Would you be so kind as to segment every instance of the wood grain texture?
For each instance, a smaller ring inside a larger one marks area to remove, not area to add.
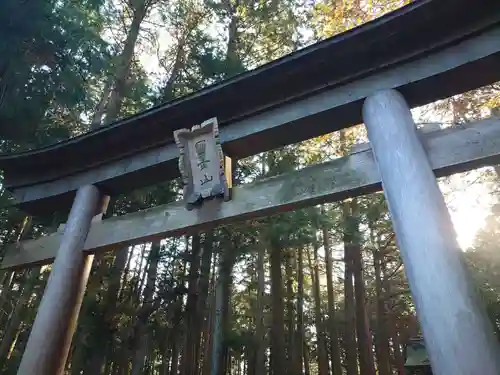
[[[220,144],[217,118],[215,117],[205,121],[200,125],[196,125],[189,129],[179,129],[174,132],[174,140],[180,151],[179,162],[179,169],[184,187],[184,200],[186,203],[186,207],[189,211],[202,204],[203,200],[223,196],[225,201],[229,200],[229,191],[226,180],[224,162],[224,155]]]
[[[378,167],[409,284],[432,365],[433,373],[437,375],[449,375],[500,374],[500,349],[485,310],[470,279],[448,210],[432,169],[436,164],[446,159],[450,160],[458,155],[472,160],[475,156],[471,151],[477,144],[491,150],[488,146],[500,144],[498,129],[488,129],[494,133],[485,131],[483,135],[492,137],[481,141],[474,135],[481,134],[480,129],[451,132],[439,138],[447,141],[436,150],[437,139],[428,143],[429,159],[418,135],[409,108],[401,94],[394,90],[384,90],[368,98],[364,105],[363,114],[372,148]],[[463,135],[464,148],[457,148],[459,134]]]
[[[76,328],[77,320],[91,267],[93,258],[93,254],[87,254],[82,251],[91,223],[100,202],[100,193],[96,187],[88,185],[83,187],[78,190],[64,233],[56,245],[59,249],[41,302],[18,370],[18,375],[62,375],[74,332]]]
[[[417,59],[410,59],[414,55],[418,55],[419,51],[414,51],[412,56],[407,56],[409,61],[382,69],[363,73],[365,77],[305,97],[289,98],[286,102],[276,103],[250,116],[234,120],[220,128],[220,140],[225,153],[238,159],[341,129],[361,122],[361,106],[364,98],[382,89],[394,88],[403,92],[412,106],[418,106],[480,86],[493,82],[500,76],[487,76],[484,72],[491,71],[484,66],[471,68],[474,64],[487,64],[488,58],[492,58],[497,73],[496,64],[500,50],[500,28],[497,27],[436,52]],[[174,178],[179,175],[177,167],[178,150],[174,142],[130,155],[65,176],[50,176],[44,172],[42,181],[24,186],[12,185],[13,193],[20,205],[25,209],[33,208],[36,202],[50,198],[56,201],[64,194],[71,192],[86,184],[95,184],[103,191],[112,195],[124,193],[133,189]],[[43,205],[36,211],[53,210],[54,205]],[[476,73],[480,71],[483,74],[472,74],[469,69]],[[459,79],[465,76],[469,79]]]
[[[187,211],[182,202],[165,205],[92,224],[85,246],[86,251],[102,251],[120,248],[125,244],[131,244],[166,236],[180,235],[187,232],[205,229],[222,224],[270,215],[328,201],[336,201],[346,198],[380,190],[380,177],[369,145],[360,145],[352,155],[329,162],[305,168],[299,171],[232,188],[232,200],[228,202],[216,201],[207,201],[200,210]],[[486,165],[500,163],[500,119],[492,118],[460,127],[446,129],[429,133],[422,136],[429,155],[432,167],[437,175],[443,176]],[[14,244],[7,249],[1,268],[12,268],[39,263],[50,263],[55,256],[61,239],[61,232],[35,240]]]

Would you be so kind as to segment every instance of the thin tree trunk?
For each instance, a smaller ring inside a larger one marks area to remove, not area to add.
[[[212,257],[212,265],[209,296],[209,304],[208,309],[204,345],[205,343],[204,353],[204,357],[202,375],[210,375],[211,368],[212,364],[212,359],[213,337],[212,332],[214,331],[215,311],[215,283],[217,271],[216,265],[217,261],[217,256],[215,252],[213,252]]]
[[[295,338],[296,334],[295,327],[294,311],[293,294],[293,272],[295,259],[294,256],[294,250],[290,249],[289,254],[288,252],[286,261],[287,293],[287,326],[288,332],[288,362],[290,365],[289,370],[291,375],[297,375],[298,368],[294,365],[296,362],[296,354],[295,347],[296,349]]]
[[[298,276],[297,287],[298,291],[297,302],[297,342],[298,348],[297,353],[301,353],[297,357],[297,366],[299,370],[299,374],[302,375],[303,373],[303,364],[304,360],[305,348],[304,341],[305,343],[304,322],[303,309],[304,293],[303,278],[304,280],[303,271],[303,250],[299,248],[298,255],[298,263],[297,272]]]
[[[173,332],[169,329],[165,329],[162,355],[162,359],[160,368],[159,375],[169,375],[170,371],[170,364],[171,356],[170,358],[171,351],[171,347],[170,343],[172,340]]]
[[[200,239],[200,235],[197,234],[192,237],[192,243],[191,264],[189,274],[188,295],[186,303],[186,310],[185,317],[186,327],[185,325],[186,334],[181,363],[181,375],[196,375],[197,362],[199,360],[196,358],[198,341],[197,343],[198,334],[195,329],[198,325],[197,319],[199,315],[198,308],[199,307],[198,300],[198,283],[199,279],[201,247]]]
[[[243,365],[242,374],[245,375],[255,375],[255,370],[256,369],[252,368],[252,365],[256,361],[254,360],[255,354],[252,346],[245,346],[245,354],[243,360]]]
[[[6,327],[0,346],[0,370],[7,359],[9,354],[12,349],[14,343],[25,315],[29,307],[27,306],[32,296],[32,292],[35,284],[37,281],[42,269],[38,266],[33,269],[25,276],[23,288],[19,299],[11,315]]]
[[[383,286],[382,287],[381,269],[382,253],[378,250],[374,250],[373,253],[375,277],[375,281],[377,304],[377,324],[376,343],[377,363],[378,375],[391,375],[390,362],[389,331],[386,313]]]
[[[392,340],[392,345],[394,360],[394,366],[397,370],[399,375],[405,375],[404,363],[404,359],[401,350],[401,343],[396,322],[396,313],[392,311],[387,311],[387,307],[384,304],[386,320],[388,327],[389,327]],[[382,277],[381,282],[386,296],[391,296],[391,285],[390,281],[386,276],[386,263],[382,261],[380,262],[381,274]],[[387,300],[384,297],[384,302]]]
[[[96,338],[96,343],[98,342],[103,346],[92,346],[90,359],[86,359],[84,351],[85,347],[82,345],[75,347],[72,358],[71,365],[73,374],[79,374],[84,366],[84,374],[93,375],[101,374],[101,370],[105,363],[106,357],[111,351],[113,342],[115,321],[117,314],[118,295],[121,283],[121,276],[123,272],[128,252],[128,246],[116,252],[114,263],[110,269],[109,284],[104,300],[105,305],[103,318],[96,316],[95,319],[104,319],[102,326],[106,328],[100,331],[98,341]],[[84,306],[84,316],[90,313],[87,306]]]
[[[0,296],[0,327],[4,327],[12,311],[11,304],[8,300],[12,300],[12,285],[16,275],[16,271],[8,271],[2,287],[2,293]],[[19,272],[24,272],[23,270]]]
[[[323,236],[323,244],[325,255],[326,270],[327,282],[328,304],[329,320],[330,346],[332,369],[332,375],[342,375],[341,359],[338,338],[338,332],[335,317],[335,300],[333,282],[333,267],[332,262],[330,240],[328,229],[324,223],[322,228]],[[322,214],[326,214],[324,210]]]
[[[138,305],[140,303],[141,295],[143,296],[143,291],[144,285],[147,281],[148,280],[149,260],[150,252],[147,257],[146,254],[146,247],[144,244],[144,248],[141,257],[141,261],[140,266],[138,272],[138,281],[137,285],[138,285],[135,290],[135,296],[137,297],[137,301]],[[145,262],[144,267],[142,267],[143,261]]]
[[[231,322],[232,308],[231,304],[232,278],[232,273],[235,260],[234,255],[234,249],[230,248],[224,255],[222,259],[222,285],[221,285],[223,301],[222,320],[222,336],[221,340],[222,346],[222,353],[219,359],[220,363],[219,370],[221,375],[222,374],[230,373],[231,354],[228,346],[227,339],[229,336],[231,328]]]
[[[160,241],[152,243],[148,259],[149,269],[148,269],[146,286],[143,295],[143,304],[138,313],[138,322],[135,330],[134,341],[136,342],[135,353],[132,363],[132,368],[131,375],[140,375],[144,370],[146,363],[150,338],[150,334],[147,329],[147,322],[151,313],[153,310],[153,296],[154,296],[160,252],[161,248]]]
[[[264,243],[261,242],[258,249],[256,269],[257,275],[257,304],[256,327],[256,344],[255,369],[256,375],[265,374],[267,369],[265,365],[266,359],[265,351],[266,347],[265,338],[264,313],[264,307],[265,309],[264,301],[265,285],[264,256],[265,248]]]
[[[173,341],[172,346],[171,365],[170,368],[170,375],[178,375],[179,354],[178,346],[178,342],[179,340],[174,337],[172,341]]]
[[[360,373],[364,375],[375,375],[375,371],[374,364],[372,346],[372,338],[366,312],[366,302],[364,281],[363,274],[363,266],[361,246],[359,240],[360,237],[359,230],[357,201],[354,198],[351,202],[350,230],[352,234],[351,251],[353,266],[355,287],[356,311],[356,329],[358,341],[358,351],[359,357]]]
[[[48,275],[41,273],[36,286],[33,291],[31,300],[28,303],[29,309],[24,317],[11,347],[11,351],[8,357],[9,359],[12,354],[14,347],[18,353],[24,353],[29,337],[30,330],[33,323],[35,317],[28,313],[31,310],[36,310],[39,306],[42,299],[43,295],[40,291],[44,291],[48,280]],[[16,367],[18,366],[20,362],[17,362]],[[16,359],[20,361],[20,357]]]
[[[92,130],[99,128],[102,124],[102,119],[105,113],[109,98],[111,90],[112,84],[112,78],[108,77],[104,86],[102,94],[99,102],[97,106],[93,117],[90,126]]]
[[[400,338],[396,324],[396,318],[389,315],[389,323],[391,327],[392,346],[394,358],[394,364],[396,368],[399,375],[405,375],[404,363],[405,361],[403,355],[401,351],[401,342]]]
[[[2,279],[0,283],[1,287],[1,291],[0,298],[4,299],[5,295],[10,289],[11,284],[14,277],[14,271],[3,271]]]
[[[207,307],[206,322],[203,335],[203,346],[202,344],[203,357],[202,366],[200,371],[200,375],[209,375],[210,373],[211,362],[210,361],[212,352],[211,350],[213,343],[212,339],[213,321],[214,316],[213,311],[214,307],[213,300],[212,296],[210,296],[210,302]]]
[[[179,75],[184,65],[185,55],[186,54],[185,49],[185,42],[183,38],[179,43],[177,47],[176,56],[168,79],[163,89],[163,100],[168,101],[174,98],[174,86]]]
[[[226,54],[225,60],[225,64],[228,69],[225,74],[225,78],[228,78],[236,73],[235,69],[239,64],[241,60],[238,55],[238,44],[237,44],[239,35],[238,31],[238,27],[239,19],[237,13],[237,9],[239,5],[240,0],[228,1],[225,1],[226,9],[228,12],[230,19],[228,27],[228,34]]]
[[[140,247],[140,252],[139,261],[137,264],[137,270],[138,271],[134,272],[135,281],[129,290],[129,294],[128,299],[130,302],[134,302],[134,297],[140,296],[140,290],[143,289],[139,286],[142,284],[143,275],[142,274],[143,264],[146,259],[147,263],[146,254],[146,244],[142,244]]]
[[[210,231],[204,235],[204,240],[202,250],[202,259],[200,272],[198,305],[196,311],[196,325],[191,328],[194,332],[194,342],[196,346],[196,350],[195,355],[197,367],[195,370],[195,374],[197,375],[202,368],[201,354],[203,351],[201,346],[202,342],[201,341],[203,337],[205,317],[207,316],[207,306],[210,276],[211,263],[213,250],[213,232]]]
[[[126,262],[122,275],[120,276],[121,284],[125,286],[128,282],[128,277],[130,270],[131,258],[132,260],[133,254],[133,247],[131,248],[127,248],[126,253]],[[121,288],[120,289],[118,295],[118,300],[121,300],[124,296],[125,291],[125,287]]]
[[[344,301],[345,323],[344,342],[345,350],[347,375],[358,375],[356,340],[355,336],[356,332],[356,319],[354,302],[354,298],[352,248],[352,235],[349,223],[350,211],[349,202],[343,202],[342,206],[343,210],[344,232],[344,260],[345,264],[344,287]]]
[[[9,299],[13,281],[16,273],[17,272],[9,270],[4,272],[4,276],[2,280],[2,288],[0,296],[0,326],[4,326],[6,324],[5,321],[9,316],[7,312],[6,304]],[[16,242],[19,242],[27,238],[31,234],[32,228],[32,216],[25,216],[18,234],[17,235]]]
[[[120,113],[121,107],[127,84],[127,82],[134,53],[135,46],[139,35],[140,27],[148,11],[148,1],[144,0],[134,1],[134,6],[131,25],[130,25],[123,50],[119,58],[115,79],[115,83],[110,95],[106,113],[106,122],[110,122],[116,119]]]
[[[284,302],[283,283],[281,269],[281,249],[279,245],[270,240],[269,243],[271,278],[272,310],[271,350],[272,364],[272,375],[280,375],[284,373],[288,373],[286,364],[285,353],[285,349],[284,312]]]
[[[107,360],[109,361],[106,361],[104,368],[104,374],[107,375],[111,373],[112,367],[113,362],[111,360]]]
[[[310,359],[309,348],[305,340],[304,340],[303,344],[304,362],[304,374],[306,375],[310,375]]]
[[[329,372],[327,355],[326,350],[326,344],[324,335],[322,318],[321,313],[320,291],[318,261],[318,246],[317,239],[313,237],[314,255],[314,265],[311,259],[310,253],[308,250],[308,260],[313,286],[313,290],[315,305],[315,317],[317,341],[318,370],[319,375],[328,375]]]

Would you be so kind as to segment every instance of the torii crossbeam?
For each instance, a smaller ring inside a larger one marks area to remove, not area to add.
[[[500,162],[500,119],[493,118],[462,126],[418,134],[409,109],[500,80],[500,1],[427,0],[419,1],[360,27],[204,90],[60,144],[24,153],[0,156],[0,168],[4,171],[5,185],[15,196],[20,207],[31,214],[42,214],[72,208],[64,230],[37,240],[18,243],[9,247],[2,263],[2,268],[16,268],[55,261],[18,373],[22,375],[61,375],[64,368],[94,253],[167,235],[178,235],[237,220],[244,220],[376,191],[383,186],[435,375],[500,374],[500,352],[483,309],[469,280],[444,201],[436,182],[436,176],[442,176]],[[212,200],[189,212],[183,203],[175,203],[132,214],[100,221],[91,218],[103,212],[107,197],[177,177],[178,150],[173,137],[173,131],[200,123],[211,117],[218,117],[221,144],[225,154],[237,159],[365,122],[370,142],[343,158],[233,189],[231,201]]]

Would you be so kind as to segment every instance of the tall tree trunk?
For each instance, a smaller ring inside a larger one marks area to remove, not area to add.
[[[390,362],[389,331],[387,320],[385,305],[385,295],[383,290],[381,274],[381,265],[383,255],[380,250],[374,250],[373,253],[375,277],[375,281],[377,304],[377,324],[376,343],[377,363],[378,375],[391,375]]]
[[[164,334],[165,339],[163,344],[162,353],[161,363],[159,371],[159,375],[169,375],[170,369],[170,359],[171,347],[170,343],[172,339],[172,332],[169,330],[165,330]]]
[[[2,293],[0,296],[0,328],[6,325],[9,318],[12,312],[12,305],[11,301],[13,300],[13,293],[12,286],[17,275],[15,274],[20,275],[18,274],[26,271],[9,271],[4,275],[6,276],[2,287]]]
[[[306,341],[304,339],[303,343],[303,347],[304,363],[304,374],[306,375],[310,375],[310,361],[309,346],[308,346]]]
[[[386,320],[390,333],[392,341],[392,345],[394,361],[394,366],[397,370],[399,375],[405,375],[404,363],[404,359],[401,350],[401,341],[399,335],[397,324],[397,317],[395,312],[391,311],[386,311],[388,307],[384,304]],[[386,296],[391,296],[391,283],[387,276],[386,263],[380,259],[379,265],[381,269],[381,282]],[[383,302],[388,302],[386,297]]]
[[[405,361],[403,355],[401,351],[401,342],[399,334],[396,323],[396,317],[389,315],[389,324],[391,327],[391,331],[392,345],[394,360],[394,366],[397,370],[398,375],[405,375],[404,363]]]
[[[203,368],[201,359],[202,349],[202,342],[201,341],[203,337],[205,318],[209,314],[207,308],[209,286],[212,255],[213,251],[213,232],[210,231],[204,234],[204,240],[202,250],[202,259],[200,272],[198,305],[196,311],[196,325],[190,328],[194,333],[194,342],[196,346],[195,359],[196,357],[198,367],[195,371],[195,374],[198,375],[199,370]]]
[[[35,284],[35,288],[33,290],[32,296],[29,302],[28,301],[29,309],[25,312],[27,313],[23,318],[18,331],[14,340],[15,345],[12,345],[11,352],[8,357],[9,359],[12,354],[14,347],[17,353],[24,353],[29,336],[31,326],[32,326],[35,317],[28,312],[31,310],[37,310],[40,304],[43,295],[42,291],[45,290],[49,275],[46,273],[41,273],[40,276]],[[18,357],[16,358],[15,367],[17,368],[19,365],[21,359]]]
[[[214,311],[215,309],[214,317],[212,338],[211,369],[210,375],[217,375],[222,374],[223,363],[225,358],[223,352],[224,328],[223,323],[224,297],[223,276],[224,278],[223,263],[223,254],[219,254],[217,262],[218,263],[216,281],[215,279],[214,298]]]
[[[28,309],[28,304],[32,296],[32,292],[35,284],[37,281],[42,269],[38,266],[29,271],[24,278],[23,289],[19,299],[11,315],[6,327],[0,346],[0,370],[7,359],[17,335],[20,330],[20,326]]]
[[[181,360],[181,353],[182,343],[184,340],[184,333],[185,327],[184,318],[185,312],[183,309],[183,298],[177,298],[172,307],[172,326],[170,338],[171,351],[170,352],[170,375],[178,375],[179,369],[179,364]],[[179,285],[184,285],[186,281],[185,278],[185,274],[187,259],[183,261],[179,262],[179,273],[172,273],[172,276],[179,279]]]
[[[265,284],[264,257],[265,247],[263,242],[261,239],[258,250],[256,267],[257,277],[257,304],[256,327],[256,343],[255,370],[255,375],[266,374],[266,368],[265,364],[266,360],[265,350],[266,348],[265,337],[264,314],[264,309],[265,307],[264,302]]]
[[[150,340],[150,333],[147,328],[147,323],[150,315],[154,309],[153,295],[154,296],[161,246],[160,241],[153,243],[148,258],[148,262],[149,266],[146,284],[143,295],[143,303],[137,314],[138,316],[137,324],[135,328],[134,340],[135,344],[131,375],[139,375],[143,373],[148,355],[148,348]]]
[[[297,267],[298,283],[297,287],[298,291],[297,302],[297,352],[300,355],[297,355],[297,367],[299,370],[299,374],[302,375],[303,373],[303,368],[305,349],[305,345],[304,318],[303,313],[304,291],[304,287],[303,283],[304,279],[303,272],[303,250],[299,248],[298,253],[298,263]]]
[[[269,243],[271,278],[272,310],[271,350],[272,364],[272,375],[280,375],[284,373],[288,373],[286,364],[285,353],[285,349],[284,312],[284,302],[283,283],[281,269],[281,250],[280,245],[276,243],[271,239]]]
[[[162,91],[162,98],[164,101],[168,101],[174,98],[174,86],[184,64],[185,57],[186,53],[185,48],[186,41],[183,37],[178,43],[175,59],[167,81]]]
[[[103,303],[105,303],[103,316],[99,315],[94,318],[103,321],[96,323],[102,327],[99,333],[99,337],[95,337],[95,343],[91,348],[90,358],[85,358],[85,349],[84,345],[78,345],[73,352],[71,364],[72,368],[72,374],[80,374],[83,366],[85,375],[96,375],[101,374],[102,367],[105,365],[106,358],[112,350],[113,340],[115,329],[115,320],[118,314],[117,310],[118,300],[118,296],[121,284],[121,276],[125,267],[126,260],[128,252],[128,246],[116,252],[114,263],[110,268],[109,282]],[[90,314],[89,305],[84,305],[84,311],[83,316]]]
[[[231,298],[232,285],[233,279],[232,275],[235,258],[234,249],[226,245],[227,250],[222,259],[222,286],[221,284],[223,302],[222,317],[223,324],[222,325],[222,354],[219,359],[220,363],[219,369],[221,370],[220,374],[230,373],[231,354],[229,348],[227,340],[229,336],[231,328],[231,317],[232,313]]]
[[[216,281],[215,292],[215,307],[213,335],[212,361],[211,375],[221,375],[226,374],[230,366],[229,350],[226,341],[230,330],[231,302],[230,296],[232,285],[232,270],[234,261],[234,257],[229,249],[223,249],[223,251],[219,256],[218,276]]]
[[[99,102],[94,113],[90,126],[92,130],[99,128],[102,124],[102,119],[105,113],[109,98],[113,81],[112,77],[108,77],[104,86],[102,94]]]
[[[205,330],[203,367],[201,375],[210,375],[212,364],[212,356],[213,342],[214,338],[213,335],[215,319],[215,283],[217,272],[216,264],[217,262],[217,254],[213,252],[212,259],[212,264],[211,277],[209,289],[209,305],[207,309],[207,320]]]
[[[0,283],[1,287],[0,302],[0,307],[1,309],[4,300],[7,299],[7,295],[11,288],[11,285],[14,278],[15,272],[10,270],[8,271],[4,271],[1,282]]]
[[[337,325],[335,317],[335,300],[333,282],[333,269],[331,251],[329,232],[326,224],[323,224],[322,230],[323,234],[323,244],[325,255],[328,301],[329,324],[330,342],[330,346],[332,369],[332,375],[342,375],[341,359],[339,346]],[[324,210],[322,214],[326,214]]]
[[[143,295],[143,290],[144,286],[148,279],[148,271],[150,263],[149,262],[149,256],[150,254],[146,257],[147,252],[146,251],[146,245],[144,245],[140,266],[138,270],[138,274],[137,285],[133,297],[135,295],[137,304],[140,304],[140,300]],[[142,265],[144,259],[144,268]]]
[[[26,339],[25,337],[29,331],[26,328],[26,324],[23,322],[21,322],[15,331],[9,348],[7,351],[5,358],[5,364],[0,365],[1,370],[3,365],[5,371],[6,369],[8,374],[9,368],[14,368],[18,367],[19,363],[16,359],[15,363],[13,363],[15,358],[11,357],[15,350],[20,353],[24,352],[25,345]],[[21,339],[22,335],[25,338]]]
[[[350,229],[352,236],[351,249],[353,265],[355,287],[356,325],[356,329],[358,341],[358,346],[360,373],[364,375],[375,375],[375,371],[374,364],[372,346],[372,338],[366,311],[366,303],[365,288],[363,274],[363,264],[361,247],[359,239],[360,239],[357,202],[355,198],[351,202],[350,223],[351,221]]]
[[[347,375],[358,375],[356,340],[355,334],[356,332],[356,319],[354,301],[353,270],[352,235],[349,224],[350,212],[350,207],[349,202],[343,202],[342,205],[343,212],[344,230],[343,236],[344,238],[344,260],[345,264],[344,271],[344,300],[345,324],[344,341],[346,360]]]
[[[147,269],[146,248],[146,244],[142,244],[140,247],[140,251],[139,262],[137,262],[136,270],[133,277],[135,278],[133,285],[129,289],[129,294],[128,299],[131,303],[140,302],[133,299],[141,295],[141,289],[142,280],[144,277],[142,274],[142,268]],[[144,261],[146,261],[146,265],[144,268],[143,265]]]
[[[313,237],[314,255],[314,265],[312,262],[310,253],[308,250],[308,260],[313,286],[313,290],[315,305],[315,317],[317,341],[318,371],[318,375],[328,375],[329,372],[326,348],[326,342],[324,334],[321,310],[319,277],[318,260],[318,246],[317,239]]]
[[[238,30],[239,18],[237,13],[237,9],[241,0],[224,0],[224,4],[229,15],[230,21],[228,27],[228,33],[227,46],[225,60],[225,64],[228,69],[225,73],[225,78],[235,75],[237,66],[241,63],[241,59],[238,55],[238,39],[239,35]]]
[[[175,339],[175,335],[172,340],[171,364],[170,369],[170,375],[178,375],[179,354],[179,349],[178,345],[179,339]]]
[[[197,319],[199,315],[198,311],[198,293],[201,249],[200,236],[201,235],[197,234],[192,237],[191,265],[189,273],[188,294],[186,303],[185,318],[185,334],[186,332],[181,363],[181,375],[195,375],[197,366],[196,349],[198,343],[195,342],[198,336],[194,331],[197,324]]]
[[[287,309],[288,351],[288,357],[289,371],[291,375],[298,375],[298,369],[295,365],[296,361],[296,348],[295,339],[296,335],[294,314],[293,287],[293,271],[294,267],[295,259],[294,249],[290,249],[286,259],[286,270],[287,284],[286,282],[287,290]]]
[[[5,323],[9,316],[6,312],[10,309],[6,308],[7,301],[10,299],[10,293],[12,288],[12,284],[15,278],[16,272],[11,270],[5,270],[2,279],[2,287],[0,297],[0,326],[4,327]],[[27,238],[31,234],[32,230],[32,225],[33,221],[31,216],[25,216],[21,224],[19,231],[17,235],[16,241],[19,242]]]
[[[145,0],[140,0],[138,1],[134,1],[134,7],[132,17],[132,21],[126,38],[124,47],[118,61],[114,86],[111,92],[106,113],[106,122],[110,122],[117,118],[120,112],[121,107],[127,84],[128,77],[130,73],[130,69],[134,53],[135,46],[139,35],[140,27],[147,13],[149,1]]]

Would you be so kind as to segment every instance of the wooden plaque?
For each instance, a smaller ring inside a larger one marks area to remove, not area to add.
[[[179,129],[174,132],[175,141],[180,150],[179,163],[179,167],[184,187],[184,198],[188,211],[197,206],[201,205],[204,199],[218,197],[222,197],[226,201],[230,199],[228,184],[224,171],[224,157],[219,138],[218,123],[216,118],[212,118],[199,125],[193,126],[191,130],[187,129]]]

